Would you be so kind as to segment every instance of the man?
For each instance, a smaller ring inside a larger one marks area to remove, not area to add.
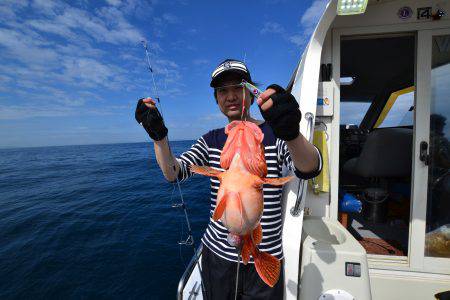
[[[239,85],[244,79],[252,84],[250,73],[246,65],[241,61],[226,59],[213,71],[210,86],[214,88],[214,96],[221,112],[227,117],[229,122],[241,119],[243,97],[245,97],[245,108],[246,120],[257,124],[264,134],[265,157],[268,168],[268,177],[281,177],[282,166],[285,165],[295,173],[297,177],[307,179],[317,176],[321,169],[321,155],[317,148],[308,142],[299,132],[299,126],[301,115],[298,104],[293,96],[277,85],[272,85],[256,100],[265,121],[260,121],[251,117],[249,107],[254,101],[251,93]],[[227,137],[223,128],[213,130],[204,135],[187,151],[176,159],[171,152],[167,140],[167,130],[153,100],[148,98],[139,100],[136,112],[136,120],[142,124],[153,140],[157,161],[166,179],[170,181],[186,179],[192,175],[188,167],[193,164],[220,169],[220,155]],[[233,299],[235,295],[237,251],[227,241],[227,230],[219,221],[215,222],[210,217],[210,222],[202,239],[203,246],[202,259],[202,277],[206,292],[207,299]],[[281,242],[282,225],[281,212],[281,187],[265,185],[263,189],[264,197],[264,209],[261,221],[264,236],[259,249],[272,255],[282,261],[283,257]],[[238,286],[238,299],[283,299],[283,268],[276,286],[270,288],[257,275],[252,258],[247,266],[241,263]],[[211,217],[215,208],[219,181],[215,178],[211,178],[211,202],[210,211]]]

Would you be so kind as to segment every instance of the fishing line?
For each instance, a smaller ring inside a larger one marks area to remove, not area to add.
[[[241,120],[246,121],[247,118],[245,114],[244,116],[245,108],[245,88],[246,87],[242,86],[242,94],[243,96],[242,105]]]
[[[187,208],[183,196],[178,176],[175,176],[176,180],[176,185],[178,189],[180,197],[181,203],[172,205],[175,207],[180,207],[184,210],[186,222],[188,227],[188,237],[184,242],[182,241],[178,242],[190,246],[192,245],[195,254],[194,239],[193,241],[192,230],[190,224],[189,218],[187,212]],[[142,41],[143,46],[145,50],[148,67],[151,75],[155,97],[158,103],[161,116],[164,119],[162,104],[160,100],[159,93],[156,83],[154,74],[152,66],[151,66],[147,43],[146,41]],[[172,152],[168,136],[166,138],[168,143],[168,147],[171,154]],[[176,167],[174,163],[172,166],[173,171],[176,172]],[[176,175],[178,174],[173,174]]]
[[[239,276],[240,260],[241,260],[240,249],[236,247],[238,256],[237,262],[236,277],[235,292],[235,296],[234,300],[237,300],[238,290]]]
[[[179,254],[180,260],[182,263],[185,269],[186,269],[187,266],[185,262],[184,258],[182,254],[182,245],[181,243],[177,243],[179,244]],[[181,220],[179,220],[180,229],[180,233],[179,240],[181,241],[184,235],[184,230],[183,221]],[[173,187],[170,198],[169,203],[171,203],[172,208],[175,203],[174,204],[173,198],[176,188],[176,187],[173,183]]]
[[[182,192],[179,179],[177,174],[174,174],[176,179],[176,185],[178,189],[181,201],[181,203],[176,203],[171,206],[175,208],[181,207],[183,209],[188,229],[188,237],[184,240],[178,241],[181,250],[181,245],[192,246],[194,254],[196,256],[196,251],[194,243],[194,239],[192,234],[192,230],[188,215],[186,203],[185,203]],[[141,42],[145,50],[148,68],[152,78],[153,88],[156,99],[158,103],[161,116],[164,119],[162,104],[160,100],[159,95],[152,66],[151,66],[148,48],[146,40],[142,40]],[[201,279],[201,285],[203,294],[207,300],[207,295],[204,286],[202,278],[202,272],[201,267],[197,259],[197,263]],[[166,137],[169,150],[170,154],[172,152],[168,135]],[[176,173],[176,169],[175,162],[172,167],[174,173]]]

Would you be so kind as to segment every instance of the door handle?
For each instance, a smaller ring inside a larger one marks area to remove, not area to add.
[[[424,141],[423,140],[420,144],[420,151],[419,158],[425,165],[429,165],[430,161],[430,156],[428,153],[428,143]]]

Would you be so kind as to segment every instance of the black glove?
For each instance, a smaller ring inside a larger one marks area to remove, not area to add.
[[[135,117],[137,122],[142,125],[150,137],[151,138],[156,141],[162,140],[163,138],[167,136],[168,130],[165,126],[163,119],[157,108],[148,108],[142,100],[146,98],[142,98],[138,100],[138,101],[135,113]]]
[[[260,110],[263,117],[268,123],[274,132],[276,137],[286,141],[294,140],[299,134],[299,125],[301,118],[301,113],[299,109],[299,106],[295,98],[292,94],[286,92],[280,85],[272,84],[266,88],[274,89],[277,92],[270,97],[273,101],[273,106],[265,111]]]

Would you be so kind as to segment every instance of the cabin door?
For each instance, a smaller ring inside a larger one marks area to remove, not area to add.
[[[399,29],[398,33],[370,32],[370,29],[356,31],[348,30],[336,31],[333,40],[335,53],[340,53],[332,59],[337,67],[333,76],[339,79],[339,169],[339,191],[333,195],[338,197],[340,220],[367,251],[371,266],[391,269],[423,271],[450,275],[450,55],[450,28],[405,32]],[[362,211],[347,210],[341,203],[354,199],[362,202]]]
[[[418,125],[415,142],[414,190],[415,200],[413,210],[412,232],[416,234],[411,237],[411,261],[412,267],[438,273],[450,273],[450,118],[450,28],[440,30],[429,30],[419,31],[418,38],[417,106],[416,117]]]
[[[414,117],[415,111],[415,94],[416,46],[417,38],[413,32],[394,34],[377,34],[340,36],[340,109],[339,170],[339,220],[366,250],[370,258],[381,259],[407,266],[410,253],[409,245],[412,196],[413,137],[417,124]],[[362,210],[355,210],[346,204],[353,202],[362,202]]]

